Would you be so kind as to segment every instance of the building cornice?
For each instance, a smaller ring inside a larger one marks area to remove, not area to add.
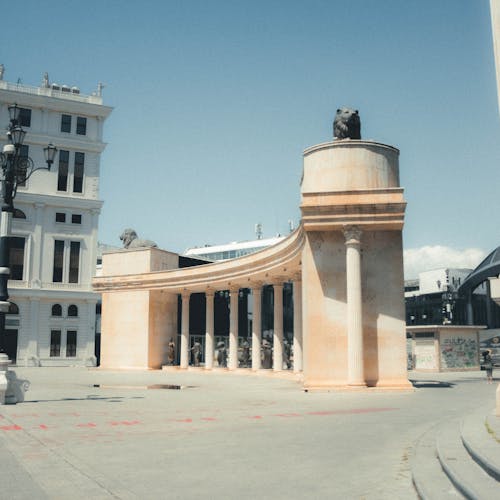
[[[16,204],[27,204],[35,206],[35,204],[42,204],[46,206],[57,207],[68,207],[89,210],[100,210],[104,203],[102,200],[76,197],[74,194],[65,196],[63,195],[49,195],[38,193],[22,192],[18,192],[16,199]]]

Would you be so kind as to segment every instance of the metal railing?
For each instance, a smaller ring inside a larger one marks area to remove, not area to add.
[[[36,87],[18,83],[11,83],[6,81],[0,80],[0,89],[11,91],[20,92],[32,95],[36,95],[45,96],[93,104],[102,105],[102,97],[95,95],[87,95],[79,94],[68,91],[57,90],[50,87]]]

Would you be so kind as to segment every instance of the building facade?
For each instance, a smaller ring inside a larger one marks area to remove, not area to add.
[[[36,166],[44,166],[43,147],[51,141],[59,151],[51,171],[38,171],[19,188],[14,203],[16,210],[13,218],[10,262],[11,272],[9,287],[11,310],[6,320],[6,349],[10,359],[18,364],[48,366],[91,365],[95,363],[94,343],[95,339],[96,307],[99,295],[92,291],[91,282],[94,275],[97,257],[97,240],[98,220],[102,202],[99,197],[100,157],[105,147],[103,140],[103,124],[113,109],[103,105],[100,89],[93,95],[84,95],[75,87],[50,83],[46,73],[39,87],[10,83],[4,80],[2,67],[0,83],[0,123],[9,124],[8,106],[14,104],[22,108],[21,124],[26,131],[23,154],[32,158]],[[6,144],[6,137],[1,136],[0,145]]]

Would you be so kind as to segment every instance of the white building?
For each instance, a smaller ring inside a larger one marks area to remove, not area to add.
[[[236,242],[220,245],[206,245],[202,247],[198,247],[190,248],[185,251],[184,255],[192,257],[199,257],[215,261],[221,261],[241,257],[258,251],[278,243],[286,237],[280,236],[275,236],[277,237],[241,242]]]
[[[46,74],[40,87],[9,83],[3,79],[3,66],[0,66],[0,125],[6,128],[9,122],[8,106],[15,103],[22,108],[21,124],[26,131],[23,153],[31,157],[36,166],[45,166],[43,148],[51,141],[59,150],[50,172],[41,170],[28,179],[25,186],[19,187],[14,203],[16,210],[12,224],[11,275],[9,282],[9,296],[13,305],[6,321],[6,349],[8,356],[19,364],[50,366],[81,365],[94,363],[94,352],[97,294],[92,291],[91,282],[96,267],[98,219],[102,203],[99,197],[100,156],[106,145],[103,141],[103,124],[113,109],[102,104],[101,86],[95,95],[82,95],[78,88],[50,83]],[[7,141],[4,134],[0,138],[0,147]]]

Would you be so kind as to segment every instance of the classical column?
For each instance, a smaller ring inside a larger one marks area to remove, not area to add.
[[[301,275],[293,280],[293,325],[294,329],[293,350],[293,370],[295,373],[302,371],[303,348],[302,339],[302,286]]]
[[[283,368],[283,283],[273,284],[274,296],[274,317],[273,340],[273,371],[281,371]]]
[[[360,250],[361,230],[355,226],[348,226],[344,230],[346,249],[346,272],[347,294],[347,334],[348,356],[348,384],[355,386],[365,386],[364,374],[363,343],[362,295],[361,284],[361,257]]]
[[[189,315],[190,297],[191,293],[187,291],[184,291],[181,296],[182,302],[181,336],[180,357],[180,368],[188,369],[189,361]]]
[[[262,330],[262,291],[261,284],[252,288],[253,306],[252,329],[252,370],[259,370],[261,367],[261,352]]]
[[[214,290],[208,290],[205,292],[206,304],[206,325],[205,348],[205,369],[213,369],[214,351]]]
[[[29,299],[30,305],[30,329],[29,327],[30,334],[28,340],[28,345],[26,351],[26,366],[39,366],[39,344],[40,334],[39,330],[40,322],[40,297],[32,297]]]
[[[32,248],[32,258],[28,258],[29,268],[28,280],[31,280],[31,288],[40,288],[42,283],[43,253],[42,231],[45,203],[34,203],[35,211],[35,223],[31,238],[33,243]]]
[[[229,344],[229,352],[228,369],[234,369],[238,368],[238,310],[239,292],[239,288],[230,288],[230,321]]]

